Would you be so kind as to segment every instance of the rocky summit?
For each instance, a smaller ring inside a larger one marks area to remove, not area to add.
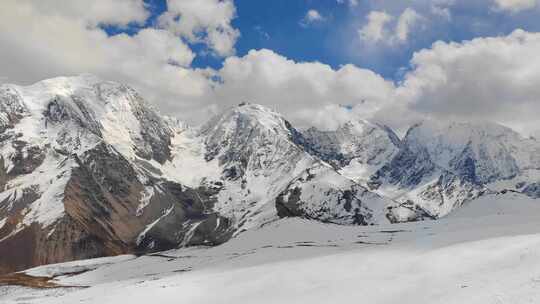
[[[402,139],[387,126],[367,121],[351,121],[332,131],[296,128],[281,115],[260,105],[243,104],[225,111],[198,127],[191,127],[174,119],[163,116],[145,102],[137,92],[128,86],[85,75],[77,77],[49,79],[26,87],[11,85],[0,85],[0,257],[0,273],[8,273],[38,265],[128,253],[141,254],[185,246],[221,244],[242,233],[286,217],[297,217],[343,225],[368,225],[438,219],[475,200],[510,192],[517,197],[540,198],[540,141],[525,137],[503,126],[489,123],[445,123],[426,121],[411,127]]]

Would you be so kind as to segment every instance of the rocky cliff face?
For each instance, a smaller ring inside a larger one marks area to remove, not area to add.
[[[172,248],[180,244],[217,244],[226,240],[230,234],[226,217],[219,226],[215,222],[222,218],[212,210],[214,191],[204,188],[189,188],[160,174],[158,166],[171,159],[171,141],[174,131],[135,91],[126,86],[100,80],[90,76],[73,78],[61,78],[49,80],[27,87],[4,85],[0,90],[0,106],[2,110],[0,136],[0,236],[1,272],[13,271],[40,264],[124,253]]]
[[[380,125],[363,120],[347,122],[334,131],[320,131],[314,128],[310,128],[303,133],[306,139],[306,146],[308,151],[312,151],[317,156],[330,164],[340,171],[340,173],[360,183],[366,182],[370,176],[388,162],[391,158],[397,154],[401,145],[401,141],[395,133],[386,126]]]
[[[347,225],[371,225],[385,223],[389,221],[386,217],[385,208],[394,204],[392,200],[378,195],[349,179],[345,178],[335,171],[330,169],[327,165],[319,164],[308,169],[290,183],[285,190],[280,193],[275,201],[279,217],[304,217],[325,222]]]
[[[10,272],[41,264],[125,253],[143,253],[189,245],[217,245],[244,231],[284,217],[299,217],[345,225],[373,225],[390,222],[416,221],[443,217],[461,206],[486,194],[513,191],[539,199],[540,165],[540,145],[535,139],[526,139],[505,127],[489,124],[445,124],[426,122],[412,127],[402,140],[388,127],[365,121],[351,121],[334,131],[298,130],[279,114],[259,105],[243,104],[225,111],[198,128],[192,128],[172,118],[163,117],[150,106],[130,87],[88,76],[47,80],[28,87],[0,85],[0,257],[0,272]]]

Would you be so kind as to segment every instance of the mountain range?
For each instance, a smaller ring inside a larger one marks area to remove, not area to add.
[[[162,116],[129,86],[84,75],[49,79],[27,87],[5,84],[0,86],[0,257],[0,273],[12,272],[38,265],[128,253],[142,254],[184,246],[212,246],[221,244],[243,232],[261,227],[285,217],[298,217],[343,225],[373,225],[438,219],[475,200],[511,192],[518,196],[540,199],[540,140],[527,138],[506,127],[494,123],[425,121],[412,126],[402,138],[387,126],[363,120],[347,122],[334,131],[296,128],[280,114],[260,105],[244,103],[226,110],[199,127],[192,127],[174,118]]]

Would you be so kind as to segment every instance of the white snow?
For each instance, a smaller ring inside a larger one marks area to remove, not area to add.
[[[531,182],[540,181],[540,169],[528,169],[530,170],[525,170],[519,175],[511,179],[503,180],[499,180],[491,183],[487,185],[488,188],[495,191],[510,190],[520,190],[517,186],[521,184],[526,185]]]
[[[11,209],[14,202],[22,198],[25,192],[33,192],[41,196],[29,206],[24,213],[23,223],[28,225],[34,222],[40,223],[44,226],[48,226],[54,223],[64,212],[64,208],[62,200],[66,184],[69,180],[71,171],[76,165],[73,160],[59,161],[60,156],[53,152],[46,153],[44,162],[30,174],[22,175],[11,180],[7,184],[4,191],[0,193],[0,201],[6,200],[8,204],[7,210]]]
[[[23,185],[33,184],[38,190],[40,197],[29,206],[29,211],[24,218],[23,223],[29,225],[35,222],[42,224],[45,227],[51,225],[64,214],[64,207],[63,202],[65,187],[71,176],[71,169],[76,166],[76,163],[70,159],[63,163],[61,168],[57,166],[57,161],[48,154],[43,164],[35,170],[33,174],[22,176],[25,181],[21,181]]]
[[[177,131],[171,142],[173,148],[172,153],[172,160],[165,163],[162,168],[164,175],[185,185],[191,187],[198,187],[204,179],[211,180],[220,180],[221,171],[217,159],[207,162],[204,157],[206,152],[202,138],[198,137],[194,130],[186,128],[182,130]]]
[[[141,194],[141,199],[136,211],[136,215],[138,216],[142,215],[143,211],[150,203],[155,191],[153,187],[149,186],[145,187]]]
[[[280,220],[240,235],[224,245],[210,248],[189,248],[136,258],[129,256],[103,260],[105,266],[93,260],[39,267],[28,271],[32,275],[59,275],[89,268],[96,270],[70,276],[61,276],[56,279],[58,283],[71,286],[91,286],[83,289],[67,289],[62,292],[51,290],[33,290],[10,287],[0,288],[0,300],[6,304],[19,303],[23,298],[25,303],[187,303],[193,304],[202,303],[340,303],[349,302],[382,303],[470,303],[474,304],[497,303],[538,303],[540,299],[540,228],[537,223],[540,218],[540,200],[532,200],[517,193],[487,197],[467,205],[452,215],[440,220],[384,226],[348,227],[320,223],[298,219]]]
[[[353,180],[358,183],[365,185],[369,178],[381,168],[383,164],[374,165],[370,165],[362,163],[358,159],[353,159],[350,164],[340,169],[339,173],[348,178]]]
[[[118,255],[120,256],[98,258],[92,259],[69,262],[57,264],[51,264],[34,268],[24,272],[27,274],[32,276],[43,277],[55,277],[77,273],[96,269],[105,266],[127,261],[137,258],[133,255]]]

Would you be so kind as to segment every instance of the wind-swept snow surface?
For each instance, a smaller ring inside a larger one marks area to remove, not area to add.
[[[5,303],[277,303],[345,303],[349,302],[380,303],[536,303],[540,300],[540,217],[540,202],[521,194],[508,193],[503,195],[489,195],[464,206],[450,216],[439,220],[389,225],[360,227],[342,226],[298,219],[284,219],[245,233],[220,246],[209,248],[188,248],[139,257],[132,256],[84,261],[57,265],[43,266],[26,272],[32,275],[57,276],[54,282],[68,286],[90,286],[42,290],[32,290],[20,287],[4,287],[0,289],[0,302]]]

